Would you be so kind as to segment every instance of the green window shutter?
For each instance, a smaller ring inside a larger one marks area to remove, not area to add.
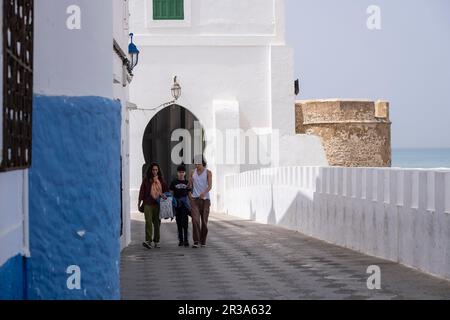
[[[184,0],[153,0],[153,20],[184,20]]]

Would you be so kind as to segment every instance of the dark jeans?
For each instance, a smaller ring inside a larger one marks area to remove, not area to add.
[[[176,219],[178,230],[178,237],[180,242],[187,243],[188,241],[188,233],[189,215],[189,211],[183,206],[179,207],[181,208],[176,208]]]

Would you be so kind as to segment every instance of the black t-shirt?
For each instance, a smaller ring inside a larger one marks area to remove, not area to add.
[[[184,180],[184,181],[176,179],[176,180],[173,181],[170,186],[170,192],[171,190],[174,194],[174,197],[177,199],[184,198],[182,197],[187,197],[190,191],[188,181]]]

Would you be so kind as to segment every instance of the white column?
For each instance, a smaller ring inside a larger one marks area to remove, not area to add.
[[[226,130],[238,130],[240,127],[239,102],[231,100],[226,101],[222,100],[213,101],[214,119],[215,136],[211,137],[213,141],[209,144],[216,146],[215,150],[211,150],[213,154],[213,159],[211,159],[214,177],[213,182],[213,209],[218,212],[223,212],[225,207],[223,202],[225,198],[223,194],[225,190],[225,176],[231,174],[235,174],[240,172],[240,165],[226,165],[225,159],[226,135]]]

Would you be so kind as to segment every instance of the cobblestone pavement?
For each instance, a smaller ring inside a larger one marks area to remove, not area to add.
[[[122,299],[143,300],[258,300],[365,299],[450,299],[450,282],[438,279],[394,263],[366,256],[353,251],[328,244],[282,228],[258,224],[229,217],[215,215],[210,222],[210,234],[208,247],[203,249],[178,248],[175,223],[162,223],[162,248],[150,250],[143,248],[144,224],[141,216],[135,216],[132,224],[133,242],[122,254],[121,263],[121,287]],[[377,291],[368,290],[366,269],[372,265],[380,266],[382,274],[382,289]]]

